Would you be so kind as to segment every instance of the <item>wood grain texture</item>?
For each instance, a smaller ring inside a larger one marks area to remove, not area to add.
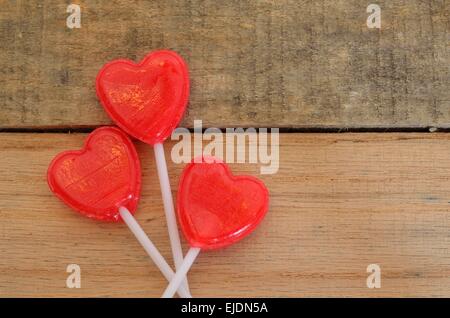
[[[446,134],[368,134],[285,134],[280,137],[280,169],[277,174],[259,176],[266,182],[271,194],[270,211],[260,227],[250,237],[227,249],[202,253],[189,275],[193,296],[370,296],[450,296],[450,193],[450,165],[449,154],[450,136]],[[45,175],[50,160],[61,150],[81,148],[85,134],[15,134],[2,133],[0,139],[0,296],[113,296],[138,297],[159,296],[165,286],[163,278],[124,225],[94,222],[73,212],[54,197],[47,187]],[[166,258],[170,259],[169,245],[152,150],[144,144],[136,142],[143,165],[143,190],[137,218]],[[82,289],[65,289],[66,266],[71,263],[80,264],[82,272]],[[366,267],[372,263],[380,264],[382,271],[382,289],[376,290],[366,288]],[[259,174],[259,167],[255,164],[232,164],[234,173]],[[175,187],[183,165],[169,162],[171,184]],[[167,157],[173,143],[166,145]]]
[[[253,127],[450,127],[450,95],[449,0],[377,0],[382,9],[382,30],[366,28],[368,1],[350,0],[299,1],[295,0],[266,1],[240,0],[233,1],[175,0],[135,1],[80,1],[82,10],[82,28],[70,30],[66,26],[66,5],[78,1],[2,0],[0,15],[0,128],[71,127],[96,126],[110,122],[95,97],[94,82],[97,72],[104,63],[115,58],[141,59],[147,52],[161,47],[178,51],[189,63],[192,80],[192,93],[188,112],[182,124],[191,128],[194,119],[203,119],[205,126],[224,127],[236,126]]]

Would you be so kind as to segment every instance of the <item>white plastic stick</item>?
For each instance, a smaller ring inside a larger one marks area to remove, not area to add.
[[[154,150],[157,169],[159,179],[166,219],[174,262],[176,270],[178,270],[183,262],[183,253],[180,240],[175,213],[171,189],[165,157],[163,143],[154,144]],[[189,291],[187,279],[185,276],[183,283],[185,289]]]
[[[184,278],[194,262],[199,253],[201,249],[199,248],[191,247],[185,257],[183,262],[170,282],[163,294],[161,298],[171,298],[182,283]]]
[[[128,209],[124,207],[120,207],[119,212],[123,220],[140,243],[167,280],[170,282],[175,276],[175,274],[170,267],[158,250],[145,233],[140,226]],[[190,298],[192,297],[189,292],[184,286],[180,286],[180,288],[177,288],[179,295],[184,298]]]

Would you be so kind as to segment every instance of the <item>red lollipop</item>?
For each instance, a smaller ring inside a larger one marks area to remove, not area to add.
[[[184,234],[191,246],[203,249],[213,249],[225,247],[234,243],[251,233],[262,220],[268,209],[268,192],[263,182],[253,176],[233,176],[227,165],[217,161],[213,162],[214,158],[205,157],[202,163],[192,163],[186,166],[181,177],[177,201],[178,217]]]
[[[50,189],[64,202],[78,212],[92,218],[105,221],[119,221],[119,207],[123,206],[133,213],[135,212],[139,198],[141,185],[141,173],[139,160],[134,146],[127,136],[117,128],[109,127],[96,129],[87,139],[84,148],[80,150],[62,152],[54,158],[49,167],[47,177]]]
[[[205,157],[187,165],[181,177],[178,194],[178,217],[184,234],[191,246],[180,268],[177,272],[164,293],[162,297],[172,297],[184,276],[188,271],[201,249],[205,250],[223,248],[240,240],[251,233],[263,219],[268,209],[269,201],[269,193],[263,182],[253,176],[233,176],[226,164],[213,157]]]
[[[115,60],[104,65],[98,74],[96,81],[96,90],[101,103],[108,114],[124,131],[146,143],[153,145],[167,223],[173,256],[176,268],[183,262],[183,255],[176,220],[164,152],[163,143],[180,121],[185,111],[189,95],[189,78],[187,66],[183,59],[173,51],[162,50],[151,52],[139,63],[123,59]]]
[[[174,273],[170,267],[144,232],[132,215],[136,209],[139,198],[141,185],[141,174],[139,158],[133,143],[120,129],[112,127],[105,127],[97,129],[90,134],[82,150],[66,151],[61,153],[52,160],[47,173],[48,184],[53,193],[71,208],[88,217],[103,221],[124,221],[169,282],[174,277]],[[190,297],[189,293],[183,286],[177,289],[181,297]]]
[[[148,144],[154,145],[163,142],[177,126],[183,115],[186,107],[189,95],[189,77],[187,67],[183,59],[173,51],[162,50],[152,52],[137,64],[131,61],[123,59],[115,60],[104,65],[97,75],[96,84],[97,95],[106,111],[109,115],[124,131]]]

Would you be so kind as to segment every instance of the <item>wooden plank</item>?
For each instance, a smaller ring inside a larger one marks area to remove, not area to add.
[[[406,133],[368,134],[283,134],[280,139],[280,168],[277,174],[259,176],[266,182],[271,194],[270,211],[258,230],[248,238],[227,249],[202,254],[189,276],[192,293],[198,296],[450,296],[450,210],[450,169],[449,152],[450,136],[446,134],[410,134]],[[123,225],[98,223],[73,213],[51,194],[45,180],[46,169],[52,157],[62,150],[80,148],[85,134],[42,134],[2,133],[0,140],[0,296],[115,296],[136,297],[159,296],[165,285],[163,278],[151,263],[143,250]],[[143,167],[143,195],[137,215],[138,220],[165,256],[170,259],[169,245],[152,151],[148,146],[136,142]],[[66,266],[72,262],[81,265],[82,289],[65,288]],[[382,289],[367,289],[366,284],[366,267],[371,263],[380,264],[382,273]],[[259,175],[259,167],[255,164],[232,164],[233,172]],[[171,184],[175,186],[183,165],[169,162]],[[166,148],[168,158],[173,141]]]
[[[450,82],[449,2],[440,0],[377,0],[382,9],[382,30],[370,29],[366,26],[368,1],[354,0],[295,1],[291,0],[269,1],[187,1],[179,0],[131,1],[85,1],[81,3],[82,28],[69,30],[66,26],[68,1],[21,0],[3,2],[0,14],[0,39],[2,46],[0,53],[0,128],[92,126],[109,123],[95,96],[94,79],[103,62],[122,57],[138,60],[152,49],[169,48],[178,51],[189,62],[192,78],[192,93],[189,110],[182,125],[191,128],[194,119],[202,119],[207,126],[220,127],[422,127],[426,126],[449,127],[450,119]]]

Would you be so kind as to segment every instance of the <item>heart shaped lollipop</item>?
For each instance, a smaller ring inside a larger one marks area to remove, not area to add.
[[[233,176],[227,165],[218,161],[207,163],[214,158],[206,158],[200,163],[191,163],[184,169],[179,186],[178,197],[178,217],[184,234],[191,246],[203,249],[212,249],[224,247],[234,243],[251,233],[264,217],[268,209],[268,192],[263,182],[253,176]]]
[[[64,152],[55,157],[49,166],[47,178],[50,189],[65,203],[82,214],[95,219],[106,221],[119,221],[118,207],[123,206],[133,213],[136,209],[139,198],[141,183],[140,163],[134,146],[125,133],[115,127],[102,127],[90,134],[82,150]]]
[[[180,182],[178,194],[178,215],[183,232],[191,246],[182,264],[161,297],[172,297],[179,285],[198,255],[201,249],[215,249],[225,247],[238,241],[251,233],[263,219],[268,209],[269,201],[269,193],[263,182],[251,176],[233,176],[226,164],[213,157],[204,157],[187,165],[183,172]]]
[[[146,143],[153,145],[164,141],[178,124],[184,113],[189,95],[189,77],[187,67],[183,59],[174,52],[165,50],[151,52],[143,60],[137,64],[131,61],[122,59],[115,60],[104,65],[97,75],[96,84],[97,94],[104,108],[109,115],[124,131]]]
[[[183,255],[177,226],[164,151],[163,142],[172,132],[180,121],[185,111],[189,95],[189,78],[187,66],[181,57],[173,51],[162,50],[152,52],[137,64],[131,61],[122,59],[109,62],[99,71],[96,81],[97,94],[104,108],[111,118],[127,133],[144,142],[153,145],[167,223],[174,261],[177,267],[183,262]],[[185,285],[188,288],[186,280]]]
[[[47,177],[50,189],[64,202],[69,206],[82,214],[91,218],[103,221],[124,221],[169,282],[175,276],[173,271],[133,217],[139,198],[141,183],[141,174],[139,158],[133,143],[120,129],[112,127],[104,127],[97,129],[90,134],[82,150],[68,151],[62,152],[54,158],[49,167]],[[181,297],[190,297],[189,291],[182,285],[178,290]]]

